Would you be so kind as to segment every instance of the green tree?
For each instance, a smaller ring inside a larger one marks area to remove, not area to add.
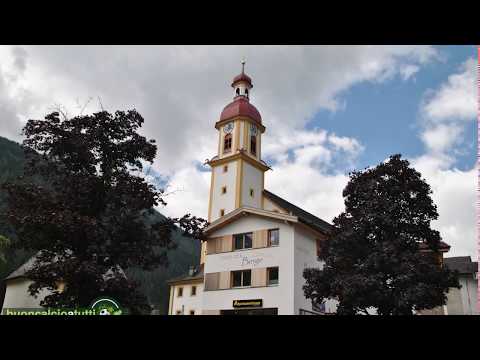
[[[11,243],[10,239],[4,236],[0,235],[0,268],[6,265],[7,260],[6,257],[6,251],[10,245]]]
[[[381,315],[406,315],[422,309],[431,309],[446,303],[446,293],[450,287],[460,287],[455,273],[439,265],[439,248],[441,241],[439,232],[430,228],[431,221],[438,218],[437,209],[430,196],[431,192],[430,186],[421,178],[421,174],[411,167],[408,161],[401,159],[401,155],[392,155],[390,159],[374,168],[351,173],[349,182],[343,192],[345,211],[333,220],[334,228],[331,236],[322,243],[320,258],[325,262],[323,269],[305,269],[304,274],[306,281],[304,288],[305,296],[319,303],[327,298],[339,300],[338,314],[369,314],[369,308],[373,308]]]
[[[184,234],[197,239],[201,238],[206,221],[187,214],[180,218],[166,218],[153,222],[144,220],[152,217],[154,207],[165,203],[162,190],[147,182],[141,174],[145,162],[153,163],[157,149],[154,140],[148,140],[137,132],[145,120],[135,109],[126,112],[118,111],[113,114],[103,111],[89,115],[76,116],[70,119],[60,117],[58,112],[51,113],[42,120],[29,120],[23,130],[25,137],[23,144],[26,160],[24,174],[16,182],[10,181],[2,185],[7,197],[6,215],[19,240],[12,245],[38,252],[33,268],[25,274],[34,281],[28,290],[33,295],[46,288],[52,292],[40,304],[47,307],[84,307],[100,296],[110,296],[135,313],[145,312],[149,310],[146,298],[138,289],[139,283],[123,275],[130,268],[138,268],[149,271],[168,264],[167,252],[176,246],[170,237],[178,225]],[[67,284],[63,292],[57,291],[57,285],[60,280]]]

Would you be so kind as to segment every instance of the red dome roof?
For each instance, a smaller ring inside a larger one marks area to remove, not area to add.
[[[231,86],[234,87],[234,83],[235,84],[238,82],[243,81],[247,82],[250,86],[251,87],[253,87],[251,78],[242,71],[242,73],[236,76],[233,80]]]
[[[220,117],[220,121],[226,120],[235,117],[239,116],[243,116],[248,117],[257,122],[261,125],[261,116],[257,109],[251,104],[245,96],[239,96],[234,99],[234,101],[227,105],[223,110]]]

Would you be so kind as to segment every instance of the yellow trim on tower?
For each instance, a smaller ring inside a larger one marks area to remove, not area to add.
[[[259,161],[261,158],[261,134],[259,133],[257,133],[257,155]]]
[[[239,208],[241,205],[240,206],[241,200],[241,196],[243,179],[243,160],[240,158],[237,163],[237,171],[236,186],[235,207],[235,208]]]
[[[218,149],[218,157],[222,156],[221,155],[221,153],[222,147],[221,149],[222,141],[222,137],[221,135],[222,131],[220,128],[219,133]]]
[[[260,195],[261,195],[261,208],[264,209],[265,209],[264,202],[264,196],[263,192],[264,188],[264,184],[265,172],[263,172],[262,175],[262,183]]]
[[[244,148],[246,151],[248,155],[250,145],[249,147],[248,134],[249,136],[248,127],[248,122],[246,121],[244,121]]]
[[[211,216],[213,197],[214,181],[214,177],[215,167],[212,167],[211,174],[210,194],[209,202],[208,215],[208,222],[211,222]]]
[[[239,120],[235,120],[235,149],[238,150],[240,149],[240,126],[241,122]]]
[[[241,158],[243,160],[249,163],[253,166],[260,170],[265,171],[269,170],[271,168],[269,167],[263,163],[252,157],[247,155],[245,152],[240,152],[235,154],[234,154],[223,158],[210,161],[208,163],[212,168],[226,163],[233,162],[236,160]]]

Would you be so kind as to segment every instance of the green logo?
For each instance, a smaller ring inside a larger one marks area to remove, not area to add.
[[[96,315],[120,315],[122,314],[122,310],[116,301],[110,298],[103,297],[96,300],[92,303],[91,307],[94,311]]]

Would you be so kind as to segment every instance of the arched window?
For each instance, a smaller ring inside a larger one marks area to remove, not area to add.
[[[226,153],[231,151],[232,145],[232,135],[230,134],[226,134],[224,138],[224,143],[223,152]]]
[[[248,90],[246,87],[245,91],[245,95],[249,96],[248,95]]]
[[[251,136],[250,145],[250,151],[252,155],[256,155],[256,136],[254,135]]]
[[[240,90],[238,87],[236,90],[236,94],[239,95],[240,95]]]

